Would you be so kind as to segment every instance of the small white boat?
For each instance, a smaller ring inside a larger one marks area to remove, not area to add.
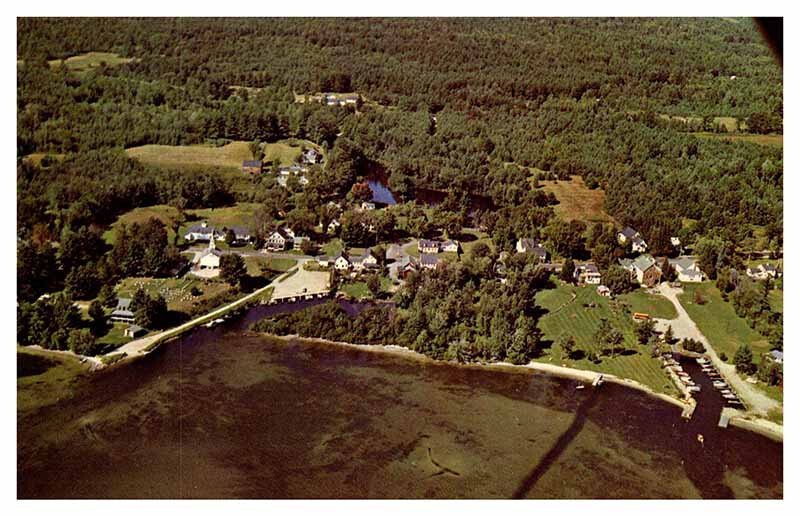
[[[701,387],[696,385],[691,385],[693,386],[688,386],[687,389],[690,392],[699,392],[701,391]]]
[[[711,384],[716,388],[721,390],[724,389],[725,389],[728,387],[726,383],[721,381],[715,381]]]
[[[220,324],[224,322],[225,322],[225,320],[221,318],[219,318],[212,321],[216,324]]]
[[[576,390],[581,390],[585,389],[585,385],[581,384],[576,386]]]
[[[729,400],[738,400],[738,399],[735,395],[731,394],[723,394],[723,397]]]
[[[699,364],[703,365],[709,363],[707,362],[709,361],[704,358],[697,358],[696,361]]]
[[[210,322],[204,324],[203,326],[207,328],[212,328],[214,325],[215,324],[214,321],[210,321]]]

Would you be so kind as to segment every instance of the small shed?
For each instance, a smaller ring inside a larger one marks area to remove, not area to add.
[[[135,325],[129,325],[124,331],[124,336],[131,338],[136,338],[145,334],[146,330],[140,326],[133,324]]]

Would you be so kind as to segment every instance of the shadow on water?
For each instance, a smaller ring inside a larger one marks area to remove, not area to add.
[[[598,389],[592,389],[591,393],[587,399],[579,405],[576,411],[575,416],[570,426],[559,438],[553,446],[544,456],[537,465],[524,479],[520,485],[515,491],[512,496],[515,500],[523,498],[528,494],[538,481],[560,457],[567,447],[581,431],[586,421],[589,409],[596,403],[598,396]]]

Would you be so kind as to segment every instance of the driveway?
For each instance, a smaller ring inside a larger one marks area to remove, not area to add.
[[[667,324],[671,325],[675,338],[691,338],[702,342],[706,349],[706,354],[726,381],[740,396],[750,411],[760,414],[765,415],[772,409],[781,407],[779,402],[767,396],[756,387],[743,380],[735,370],[735,366],[722,361],[681,304],[677,296],[683,290],[671,287],[665,283],[657,287],[661,294],[672,302],[678,314],[677,319],[667,320],[657,320],[657,329],[661,331],[665,329]]]

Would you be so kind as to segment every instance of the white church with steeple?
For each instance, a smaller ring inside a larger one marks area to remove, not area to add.
[[[212,235],[209,241],[209,245],[207,249],[201,252],[196,256],[195,261],[198,268],[202,270],[215,270],[220,268],[220,258],[222,254],[216,247],[214,235]]]

